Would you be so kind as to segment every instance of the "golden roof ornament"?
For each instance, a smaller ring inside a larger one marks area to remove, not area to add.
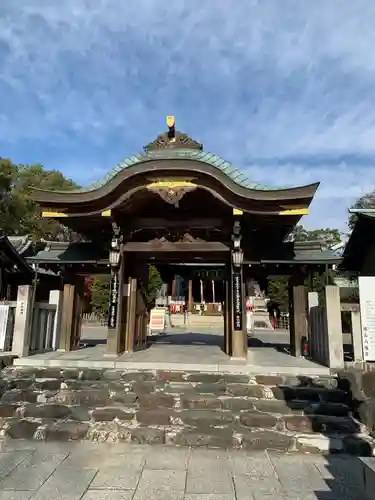
[[[166,150],[181,149],[189,149],[201,151],[203,150],[203,145],[194,140],[187,135],[175,129],[175,120],[174,116],[167,116],[167,121],[168,131],[161,134],[152,142],[145,146],[144,149],[147,152],[154,152]]]

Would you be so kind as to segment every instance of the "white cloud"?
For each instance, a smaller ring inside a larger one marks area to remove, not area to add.
[[[254,165],[245,170],[250,178],[271,186],[280,186],[283,182],[287,186],[293,186],[304,185],[316,182],[320,182],[319,188],[310,209],[308,216],[303,218],[303,222],[308,228],[319,227],[332,227],[337,228],[344,232],[348,231],[347,225],[348,209],[357,199],[375,188],[375,168],[362,167],[354,164],[341,163],[336,165],[323,165],[306,167],[289,164],[273,167],[265,167]]]

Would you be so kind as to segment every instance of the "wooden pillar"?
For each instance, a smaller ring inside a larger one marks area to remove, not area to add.
[[[299,357],[302,355],[302,338],[308,336],[308,318],[307,313],[308,309],[307,298],[307,289],[303,284],[304,276],[297,275],[290,278],[289,283],[289,307],[290,329],[290,346],[292,355]]]
[[[137,279],[129,276],[128,285],[128,305],[127,310],[126,325],[125,330],[126,334],[125,338],[126,338],[125,348],[126,352],[133,352],[134,348],[135,336],[136,320],[137,284]]]
[[[139,350],[147,347],[147,336],[148,320],[149,314],[148,314],[147,291],[147,285],[149,276],[148,271],[148,265],[146,261],[139,259],[137,263],[136,269],[137,281],[136,302],[135,310],[136,318],[134,349]]]
[[[175,299],[176,285],[175,278],[173,277],[171,289],[171,295],[173,301]]]
[[[59,338],[61,327],[62,312],[63,302],[63,292],[60,290],[51,290],[49,294],[49,303],[56,305],[56,310],[53,327],[52,346],[53,350],[57,350],[59,347]]]
[[[75,290],[75,285],[69,283],[65,283],[64,285],[61,324],[60,335],[58,347],[58,351],[70,351],[72,347],[72,342],[74,322],[74,312]]]
[[[188,284],[188,312],[192,313],[193,311],[193,292],[192,287],[193,289],[193,283],[192,279],[189,279]]]
[[[71,343],[71,349],[75,349],[79,348],[80,339],[81,335],[82,317],[82,313],[84,304],[84,278],[82,277],[75,276],[75,295],[74,299],[73,322],[73,327]]]

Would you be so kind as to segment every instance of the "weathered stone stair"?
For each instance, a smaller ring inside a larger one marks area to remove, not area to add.
[[[132,371],[17,367],[8,367],[1,372],[0,387],[0,414],[1,436],[13,439],[61,440],[128,441],[139,443],[165,443],[170,445],[252,449],[257,450],[272,449],[288,452],[332,452],[368,456],[372,454],[373,442],[363,426],[352,416],[350,396],[345,391],[338,389],[336,377],[321,377],[317,378],[216,373],[164,371]]]

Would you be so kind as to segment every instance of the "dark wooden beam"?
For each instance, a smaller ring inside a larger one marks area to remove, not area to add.
[[[179,220],[171,220],[164,218],[132,218],[129,224],[132,228],[146,229],[150,229],[179,228],[183,227],[196,229],[209,228],[222,227],[224,221],[220,218],[190,218]]]
[[[230,247],[223,243],[219,242],[168,242],[152,241],[150,242],[129,242],[122,245],[122,252],[148,252],[153,253],[176,252],[194,252],[198,253],[213,252],[230,252]]]

